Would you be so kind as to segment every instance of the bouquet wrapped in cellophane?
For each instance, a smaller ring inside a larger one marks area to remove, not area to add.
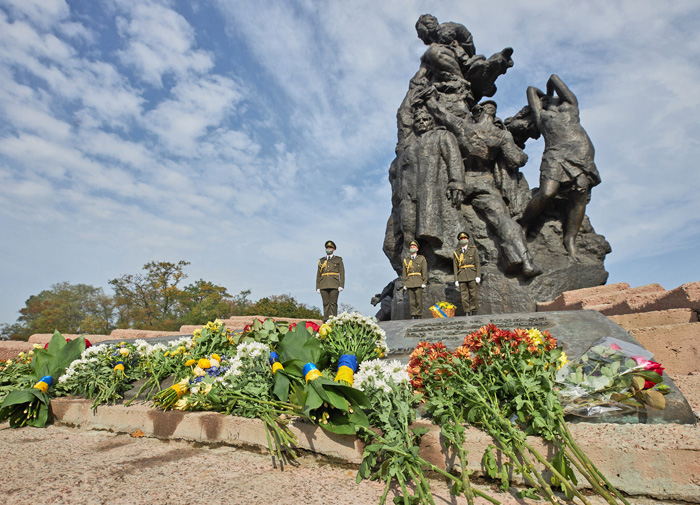
[[[664,368],[658,363],[651,361],[653,355],[640,346],[610,337],[600,340],[577,360],[568,363],[557,372],[556,379],[559,399],[566,414],[587,417],[622,414],[648,406],[655,409],[665,409],[665,396],[669,391],[668,386],[662,384]]]

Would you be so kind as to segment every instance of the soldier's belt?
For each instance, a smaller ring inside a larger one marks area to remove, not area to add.
[[[475,267],[475,265],[474,264],[470,264],[468,265],[460,265],[459,268],[460,270],[463,269],[471,267]]]
[[[415,273],[408,273],[408,276],[412,276],[421,275],[421,273],[417,272],[413,272]]]
[[[333,275],[338,276],[339,276],[339,273],[335,272],[330,272],[328,273],[324,273],[320,275],[325,276]]]

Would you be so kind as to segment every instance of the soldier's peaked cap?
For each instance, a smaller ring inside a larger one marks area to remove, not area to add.
[[[409,243],[409,247],[414,245],[418,248],[419,248],[419,244],[417,243],[418,242],[414,240]]]
[[[458,240],[465,238],[469,239],[469,235],[468,233],[463,231],[458,234]]]
[[[333,241],[329,240],[327,242],[326,240],[325,246],[326,248],[331,247],[334,249],[337,249],[336,245]]]

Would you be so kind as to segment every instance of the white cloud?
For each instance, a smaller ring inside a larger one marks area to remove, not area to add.
[[[185,18],[174,10],[155,2],[140,2],[136,4],[129,2],[128,8],[123,10],[123,15],[116,19],[120,36],[125,39],[126,48],[119,52],[122,62],[134,67],[139,77],[151,85],[162,85],[163,76],[171,74],[180,79],[191,73],[204,74],[214,66],[211,55],[204,51],[195,49],[195,33]]]
[[[700,155],[695,123],[700,111],[700,34],[695,28],[700,14],[693,2],[681,1],[666,5],[650,2],[581,3],[561,8],[559,2],[467,4],[457,0],[426,4],[413,0],[338,2],[205,2],[189,7],[167,0],[102,0],[92,9],[59,1],[0,0],[0,108],[6,120],[0,127],[0,224],[8,239],[0,248],[13,271],[2,273],[1,319],[9,322],[25,298],[58,281],[100,283],[122,274],[136,272],[149,260],[191,260],[190,275],[226,285],[232,293],[251,288],[255,297],[288,292],[307,303],[321,304],[313,288],[315,261],[328,237],[336,241],[348,268],[348,287],[340,300],[372,314],[368,301],[394,274],[380,250],[391,203],[387,175],[396,140],[396,112],[425,48],[413,29],[418,15],[431,10],[441,21],[463,22],[474,34],[477,50],[488,55],[507,46],[514,47],[515,66],[498,81],[499,116],[506,117],[524,105],[526,85],[543,86],[551,73],[557,72],[580,98],[582,123],[594,141],[603,184],[595,188],[588,212],[594,227],[612,242],[609,270],[641,257],[700,245],[697,159]],[[531,160],[525,170],[531,186],[537,186],[542,141],[527,145]],[[699,269],[679,262],[667,268],[700,274]]]
[[[69,14],[69,7],[65,0],[1,0],[0,6],[4,6],[15,16],[31,22],[45,29],[65,19]]]
[[[196,149],[196,141],[211,128],[216,127],[233,111],[233,107],[242,97],[235,83],[230,79],[219,76],[214,76],[209,78],[202,78],[195,81],[180,82],[172,90],[173,98],[163,101],[145,116],[144,126],[156,134],[164,146],[178,154],[192,155]]]

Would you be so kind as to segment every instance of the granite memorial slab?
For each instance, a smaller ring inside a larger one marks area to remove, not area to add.
[[[576,360],[601,339],[611,338],[620,343],[622,348],[626,344],[642,347],[627,331],[599,312],[590,310],[538,313],[525,313],[411,320],[385,321],[378,323],[387,334],[388,357],[407,362],[411,353],[419,342],[443,342],[450,351],[461,345],[465,336],[487,324],[493,324],[502,329],[531,328],[548,331],[559,341],[570,360]],[[664,384],[668,385],[671,391],[666,397],[666,407],[663,411],[647,408],[630,414],[595,417],[571,417],[571,421],[626,423],[665,423],[696,424],[696,419],[689,404],[672,380],[664,373]],[[653,358],[653,353],[645,350],[643,356],[648,359]]]

